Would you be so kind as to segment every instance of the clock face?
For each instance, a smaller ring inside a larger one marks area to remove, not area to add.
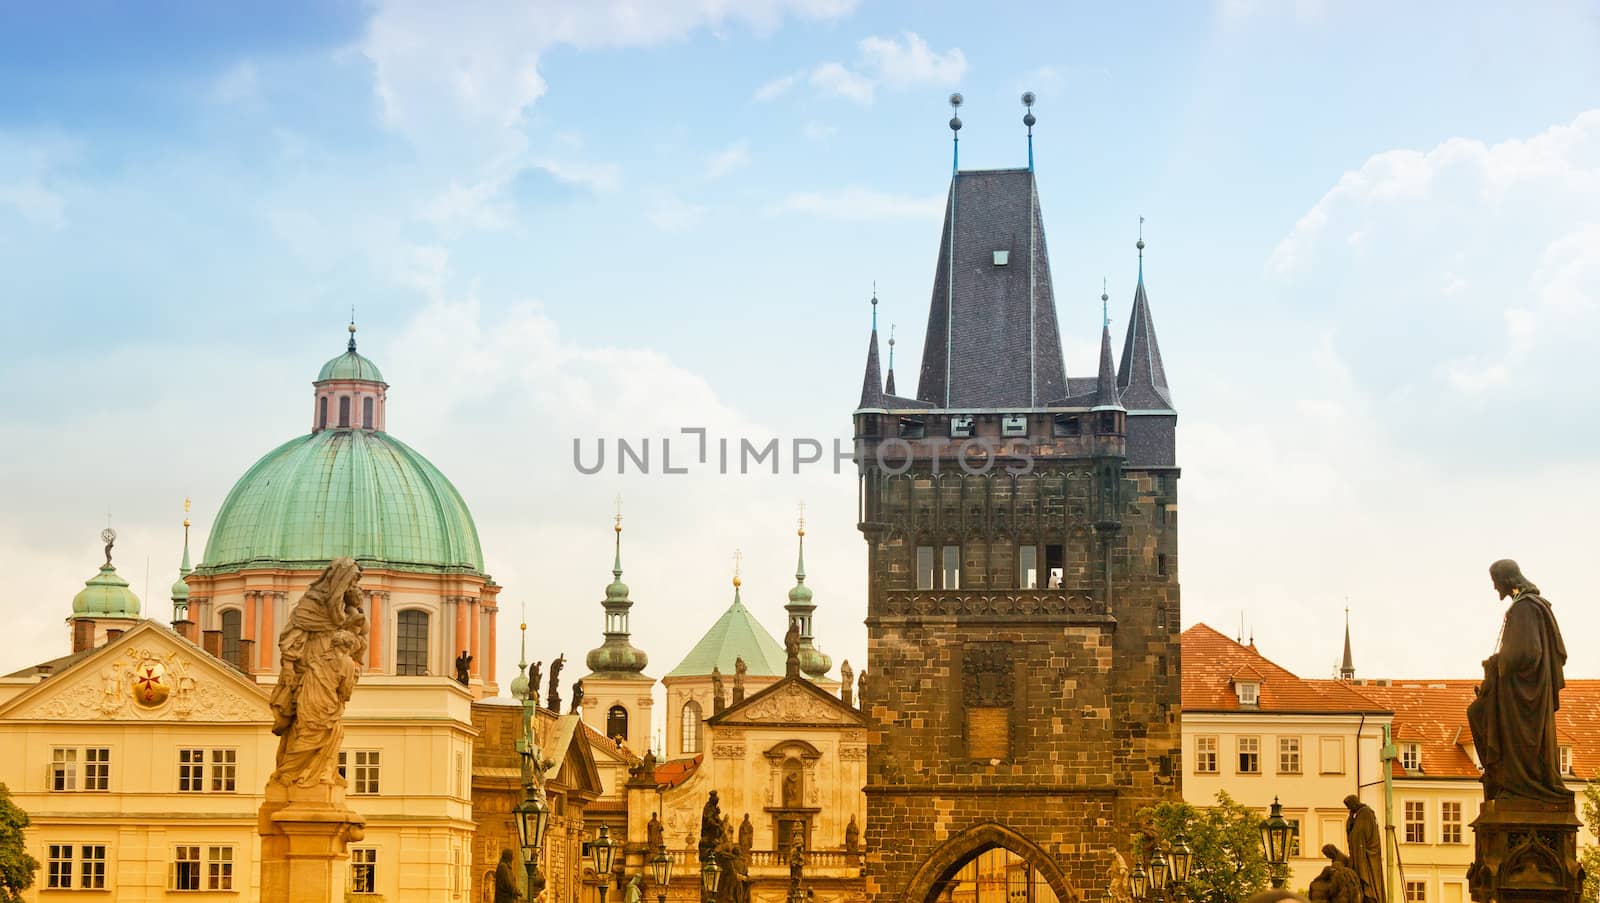
[[[109,527],[102,531],[101,536],[102,541],[106,543],[113,543],[117,535],[115,531]]]

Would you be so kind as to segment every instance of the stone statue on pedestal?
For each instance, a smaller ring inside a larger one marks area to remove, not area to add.
[[[854,707],[853,697],[855,688],[854,683],[855,673],[848,660],[844,660],[840,665],[841,688],[841,701],[847,707]]]
[[[367,621],[362,606],[363,598],[356,583],[362,572],[353,559],[341,558],[332,562],[296,604],[279,638],[280,676],[269,701],[274,714],[273,733],[280,737],[272,781],[303,786],[345,783],[336,773],[337,754],[343,737],[342,714],[358,679],[367,648]]]
[[[721,713],[725,708],[724,686],[722,675],[719,668],[714,665],[711,675],[713,706],[714,713]]]
[[[470,670],[473,657],[468,650],[462,650],[454,662],[456,673],[456,681],[463,686],[468,686],[470,682]]]
[[[582,678],[574,682],[571,689],[572,694],[571,709],[571,713],[576,714],[580,712],[584,697],[584,688]]]
[[[738,828],[738,845],[746,856],[753,850],[753,824],[750,819],[748,811],[746,812]]]
[[[528,666],[528,681],[527,698],[537,701],[539,697],[542,681],[542,662],[534,662]]]
[[[503,849],[496,868],[493,899],[494,903],[517,903],[524,898],[518,887],[517,876],[514,864],[514,853],[509,849]]]
[[[845,830],[844,848],[848,852],[857,852],[859,849],[860,832],[854,812],[852,814]]]
[[[547,701],[547,708],[560,714],[561,708],[561,702],[559,692],[559,675],[565,664],[564,652],[557,659],[552,661],[550,669],[549,687]]]
[[[656,812],[652,812],[651,817],[646,827],[647,833],[647,856],[654,856],[662,847],[664,843],[664,826]]]
[[[1384,885],[1383,843],[1378,821],[1373,809],[1360,801],[1358,796],[1352,794],[1345,797],[1343,802],[1349,812],[1346,824],[1348,855],[1359,881],[1362,898],[1367,903],[1387,903]]]

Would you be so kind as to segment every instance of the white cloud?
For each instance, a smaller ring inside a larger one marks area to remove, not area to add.
[[[814,87],[824,92],[846,98],[863,105],[870,105],[874,99],[875,91],[873,81],[848,69],[838,62],[829,62],[818,65],[810,74],[809,83]]]
[[[876,72],[883,81],[896,86],[927,83],[949,85],[955,84],[965,73],[967,66],[965,55],[959,48],[953,48],[942,54],[932,51],[924,39],[912,32],[905,32],[899,40],[891,38],[869,37],[861,41],[859,46],[864,64]]]
[[[798,213],[830,219],[864,221],[898,219],[937,219],[941,214],[945,198],[942,194],[926,197],[915,197],[889,194],[869,189],[853,187],[833,192],[793,192],[767,210],[771,214]]]
[[[67,225],[67,200],[56,171],[64,164],[76,159],[79,150],[75,143],[54,137],[12,137],[0,132],[0,209],[9,208],[30,222],[52,229],[61,229]]]
[[[529,166],[546,172],[563,183],[585,187],[597,192],[606,193],[617,191],[621,185],[621,173],[619,167],[612,163],[583,160],[565,160],[543,158],[530,161]]]
[[[825,141],[837,135],[839,129],[834,125],[813,120],[808,120],[802,128],[802,134],[807,140],[818,142]]]
[[[793,87],[804,73],[794,73],[777,78],[763,84],[755,91],[754,100],[761,102],[769,102],[781,96]]]
[[[699,224],[703,220],[706,210],[704,206],[688,202],[673,194],[663,193],[651,198],[647,215],[652,225],[665,232],[678,232],[685,231]]]
[[[213,102],[224,105],[238,105],[258,99],[260,89],[258,72],[254,64],[248,61],[241,61],[228,69],[213,84],[210,91],[210,97]]]
[[[749,160],[748,140],[740,139],[722,150],[712,155],[707,164],[707,176],[712,179],[716,179],[748,164]]]

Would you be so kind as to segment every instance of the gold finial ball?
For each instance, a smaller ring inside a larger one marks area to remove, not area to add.
[[[803,537],[805,534],[805,530],[803,526],[798,528],[797,533],[798,536]]]
[[[520,625],[520,629],[525,632],[528,626],[525,622]]]
[[[742,583],[741,578],[736,575],[732,579],[732,583],[735,588],[741,587]]]
[[[618,533],[622,532],[622,527],[619,519],[617,523],[614,526],[614,532]]]
[[[191,521],[186,517],[183,522],[183,527],[187,528],[191,526]]]
[[[349,333],[353,334],[357,332],[357,328],[356,323],[352,322],[347,327]]]

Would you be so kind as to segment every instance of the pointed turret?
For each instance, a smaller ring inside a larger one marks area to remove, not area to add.
[[[813,613],[815,608],[812,591],[805,583],[805,572],[803,554],[804,534],[805,536],[803,513],[799,521],[796,584],[788,593],[788,604],[784,607],[788,613],[790,624],[798,627],[799,643],[799,661],[801,671],[814,680],[825,676],[831,667],[831,658],[815,647],[813,629]]]
[[[1108,302],[1108,294],[1103,290],[1101,298],[1103,306],[1103,329],[1096,389],[1092,402],[1091,410],[1120,410],[1124,407],[1119,399],[1116,372],[1114,368],[1111,337],[1109,331],[1109,317],[1105,315],[1105,306]]]
[[[640,674],[647,666],[649,660],[644,652],[633,647],[630,641],[629,614],[632,604],[627,585],[622,582],[622,567],[620,559],[620,537],[622,530],[619,498],[619,509],[614,522],[615,551],[612,583],[606,588],[606,597],[602,604],[605,612],[604,643],[587,654],[586,663],[595,677],[629,677]]]
[[[889,340],[888,366],[885,383],[884,393],[888,396],[893,396],[897,395],[894,372],[894,348],[896,343],[895,334],[895,326],[891,323],[891,334]]]
[[[1343,656],[1340,671],[1341,679],[1347,681],[1353,680],[1355,676],[1355,669],[1353,663],[1349,626],[1349,609],[1346,608],[1346,619],[1344,641]]]
[[[872,308],[872,323],[867,360],[859,409],[878,408],[883,406],[884,392],[879,360],[879,347],[877,329],[877,309],[878,301],[875,290],[871,300]]]
[[[520,650],[517,676],[510,682],[510,691],[513,698],[520,700],[524,700],[528,698],[530,690],[530,681],[527,671],[528,665],[526,661],[526,633],[527,625],[524,605],[520,627]]]
[[[1133,305],[1129,320],[1117,383],[1123,403],[1130,411],[1174,411],[1154,326],[1143,277],[1142,261],[1145,244],[1141,237],[1135,246],[1139,252],[1139,272]]]
[[[184,504],[186,515],[183,521],[184,533],[183,549],[178,580],[172,585],[170,598],[173,605],[173,620],[178,621],[186,620],[190,592],[185,578],[192,572],[189,549],[189,532],[191,521],[187,515],[191,506],[190,500],[186,498]]]

